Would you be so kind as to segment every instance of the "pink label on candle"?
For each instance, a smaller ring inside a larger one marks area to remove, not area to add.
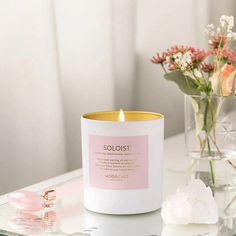
[[[89,171],[90,185],[94,187],[106,189],[140,189],[148,187],[148,135],[140,136],[107,136],[89,135]]]

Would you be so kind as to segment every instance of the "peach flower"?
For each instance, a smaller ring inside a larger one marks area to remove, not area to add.
[[[210,79],[212,86],[213,92],[217,95],[224,96],[228,96],[232,95],[232,93],[236,92],[234,91],[235,83],[236,71],[235,67],[231,65],[226,63],[220,70],[214,73]]]

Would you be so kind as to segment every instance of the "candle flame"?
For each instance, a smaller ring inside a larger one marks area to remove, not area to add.
[[[124,112],[121,108],[120,110],[118,120],[120,122],[124,122],[125,121],[125,117]]]

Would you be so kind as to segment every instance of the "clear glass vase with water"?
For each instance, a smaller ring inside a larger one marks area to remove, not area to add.
[[[207,185],[217,189],[229,189],[236,188],[236,96],[226,97],[209,95],[197,96],[185,96],[185,135],[187,154],[191,159],[192,177],[202,179]]]

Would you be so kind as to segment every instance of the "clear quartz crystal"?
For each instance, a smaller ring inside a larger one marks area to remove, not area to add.
[[[162,206],[162,210],[161,214],[163,219],[166,224],[181,224],[185,225],[194,223],[195,224],[213,224],[217,223],[218,219],[218,211],[216,203],[213,197],[212,192],[210,188],[205,186],[205,184],[200,180],[192,180],[189,185],[183,188],[177,189],[176,193],[168,197]]]

